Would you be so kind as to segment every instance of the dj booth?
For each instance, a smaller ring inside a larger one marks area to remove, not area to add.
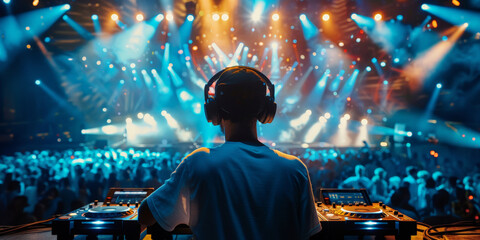
[[[37,228],[8,235],[0,236],[0,240],[7,239],[56,239],[60,240],[83,239],[125,239],[129,240],[148,239],[172,239],[172,235],[177,239],[192,239],[192,233],[187,225],[179,225],[171,232],[165,232],[157,225],[153,225],[143,232],[137,220],[138,216],[138,209],[141,201],[153,192],[153,188],[111,188],[103,202],[96,201],[57,218],[51,222],[51,227]],[[372,203],[365,189],[321,189],[321,201],[316,203],[318,218],[322,225],[322,231],[312,239],[394,239],[398,240],[409,239],[424,239],[422,233],[426,227],[418,224],[415,220],[396,210],[382,203]],[[477,230],[472,230],[471,235],[478,235]],[[453,236],[448,239],[466,239]]]

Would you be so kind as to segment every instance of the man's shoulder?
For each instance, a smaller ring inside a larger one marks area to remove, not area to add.
[[[195,150],[186,156],[184,159],[194,159],[200,157],[204,157],[209,156],[210,152],[210,149],[205,147],[202,147]]]
[[[289,166],[294,166],[302,169],[306,169],[306,165],[297,157],[292,155],[281,152],[282,151],[272,149],[272,150],[279,158],[284,160],[286,162],[292,164]]]

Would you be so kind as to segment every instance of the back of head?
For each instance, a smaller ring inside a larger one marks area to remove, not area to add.
[[[235,66],[226,68],[212,77],[205,87],[205,111],[207,120],[215,125],[219,124],[221,119],[228,120],[235,122],[242,121],[246,121],[258,119],[261,123],[268,123],[272,121],[276,110],[276,105],[274,101],[274,87],[268,78],[259,71],[253,68],[242,66]],[[267,88],[269,95],[267,96]]]
[[[364,176],[365,168],[364,166],[359,164],[360,165],[356,165],[355,168],[355,172],[356,176]]]

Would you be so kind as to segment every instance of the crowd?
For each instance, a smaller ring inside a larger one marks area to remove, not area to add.
[[[51,151],[46,150],[21,153],[0,157],[0,214],[6,217],[0,218],[0,225],[16,225],[49,218],[57,214],[63,214],[97,200],[102,201],[110,187],[148,187],[159,188],[188,152],[172,148],[161,152],[129,149],[125,150],[110,149]],[[432,224],[478,219],[478,200],[480,196],[480,174],[476,165],[467,171],[455,163],[446,159],[441,162],[428,156],[419,156],[415,154],[410,158],[390,153],[388,149],[374,149],[366,148],[341,150],[335,149],[305,149],[284,149],[285,152],[298,156],[306,165],[309,171],[316,198],[320,188],[366,188],[372,201],[381,201],[417,220]]]

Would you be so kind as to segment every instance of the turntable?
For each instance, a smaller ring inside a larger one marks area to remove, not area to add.
[[[73,239],[75,235],[87,235],[87,239],[90,238],[95,239],[97,235],[113,235],[115,240],[117,237],[135,240],[140,238],[141,229],[137,219],[137,212],[141,201],[153,192],[154,188],[111,188],[108,193],[106,198],[103,203],[97,201],[59,217],[52,221],[52,234],[57,235],[57,239],[62,240],[69,240]]]
[[[382,203],[372,203],[365,189],[321,189],[320,194],[322,198],[322,202],[317,202],[317,213],[323,229],[316,237],[320,239],[342,239],[347,235],[374,235],[378,236],[393,235],[399,240],[410,239],[412,235],[416,235],[416,221],[413,219]]]

